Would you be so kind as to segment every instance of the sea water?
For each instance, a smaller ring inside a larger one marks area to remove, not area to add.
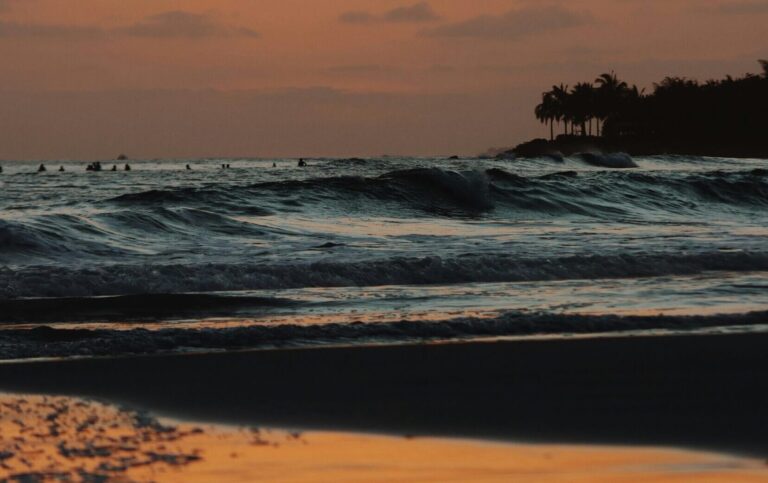
[[[0,358],[114,354],[331,344],[391,343],[488,337],[583,334],[628,331],[763,330],[768,322],[768,160],[658,156],[634,158],[637,168],[619,169],[595,166],[580,158],[507,160],[384,157],[368,159],[310,159],[304,168],[291,159],[191,159],[130,161],[130,172],[120,163],[103,162],[104,172],[87,172],[85,161],[47,161],[47,172],[36,173],[39,163],[4,161],[0,182]]]

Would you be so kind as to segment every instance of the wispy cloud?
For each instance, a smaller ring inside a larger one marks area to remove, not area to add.
[[[708,8],[707,11],[724,14],[739,15],[761,14],[768,13],[768,1],[763,0],[761,1],[742,1],[722,3]]]
[[[560,30],[588,24],[594,21],[592,14],[586,11],[579,11],[559,6],[553,5],[540,7],[536,6],[512,10],[502,15],[481,15],[465,21],[450,24],[427,30],[422,34],[433,37],[459,37],[516,40],[526,37],[546,32]]]
[[[213,16],[206,14],[199,14],[181,11],[170,11],[147,17],[133,24],[122,27],[112,28],[106,28],[95,26],[52,24],[21,23],[8,21],[0,23],[0,38],[26,38],[72,40],[86,40],[100,38],[131,37],[140,38],[171,39],[197,39],[231,37],[259,38],[259,33],[252,29],[227,25],[219,22]],[[0,7],[4,4],[0,0]]]
[[[148,17],[132,25],[117,30],[118,33],[138,37],[167,38],[195,38],[218,37],[233,37],[237,36],[250,37],[259,37],[258,32],[249,28],[235,27],[218,23],[211,15],[199,14],[182,11],[170,11]]]
[[[343,23],[361,24],[381,22],[396,23],[417,23],[434,21],[440,18],[428,2],[421,2],[413,5],[398,7],[379,14],[372,13],[367,11],[351,11],[341,14],[339,18]]]

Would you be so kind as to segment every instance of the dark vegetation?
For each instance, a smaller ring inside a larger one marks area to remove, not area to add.
[[[542,94],[542,101],[535,109],[536,118],[550,127],[550,140],[538,139],[514,148],[514,153],[521,156],[560,153],[567,155],[592,149],[608,151],[623,151],[633,154],[676,154],[755,157],[768,157],[768,60],[759,60],[763,73],[703,82],[679,77],[668,77],[653,85],[652,91],[648,93],[619,79],[613,72],[600,75],[593,83],[579,82],[571,88],[561,84]]]

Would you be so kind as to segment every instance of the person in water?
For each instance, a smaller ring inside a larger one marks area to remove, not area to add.
[[[298,163],[298,167],[306,167],[307,165],[307,164],[303,158],[301,158]]]
[[[39,172],[43,172],[47,171],[47,170],[44,164],[40,164],[40,165],[37,171],[39,174]]]
[[[275,162],[273,162],[272,167],[274,168],[278,167],[277,166]]]
[[[131,171],[131,167],[130,165],[126,163],[124,167],[124,170],[127,171]]]
[[[58,171],[60,172],[64,172],[65,170],[66,169],[62,166],[61,165]]]
[[[110,170],[114,172],[117,171],[117,166],[115,165],[112,166],[114,167]]]
[[[187,164],[186,166],[186,170],[190,170],[192,169],[190,165],[191,164]]]

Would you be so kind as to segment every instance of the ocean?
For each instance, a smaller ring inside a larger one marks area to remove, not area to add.
[[[768,160],[671,156],[635,157],[636,168],[617,169],[588,158],[506,160],[385,157],[370,159],[309,159],[302,169],[293,159],[189,159],[129,161],[132,169],[124,172],[122,162],[104,162],[104,172],[86,172],[87,161],[47,161],[47,172],[36,173],[39,162],[3,161],[0,177],[0,359],[15,359],[289,347],[407,343],[518,337],[565,337],[602,334],[644,335],[652,333],[762,331],[768,329]]]

